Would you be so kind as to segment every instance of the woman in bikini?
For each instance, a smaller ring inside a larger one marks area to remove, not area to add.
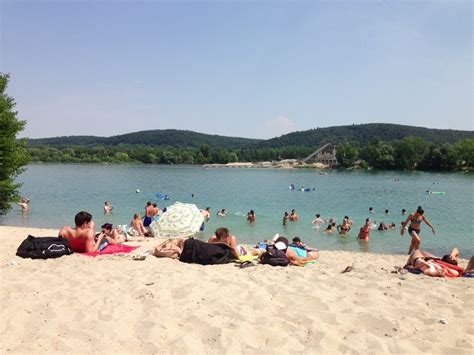
[[[435,230],[432,224],[426,219],[424,215],[424,211],[421,206],[418,206],[418,209],[414,212],[410,214],[404,223],[404,227],[402,229],[402,236],[408,228],[408,231],[411,237],[411,242],[408,254],[410,254],[415,250],[419,249],[421,241],[420,235],[421,222],[425,222],[432,230],[433,235],[435,234]],[[410,223],[407,229],[407,226],[409,221]]]
[[[460,252],[457,248],[453,248],[450,254],[446,254],[441,258],[437,257],[430,253],[425,251],[418,250],[414,250],[409,257],[405,266],[403,267],[406,269],[418,269],[426,275],[436,277],[441,277],[446,276],[446,273],[442,266],[433,261],[436,260],[440,260],[446,263],[458,266],[457,260],[459,256]]]

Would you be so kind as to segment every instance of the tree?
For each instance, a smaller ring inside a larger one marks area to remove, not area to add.
[[[406,170],[413,170],[417,168],[417,165],[423,161],[429,152],[430,147],[430,143],[423,138],[410,136],[411,137],[406,137],[394,143],[395,153],[395,163],[398,168]]]
[[[354,162],[359,158],[359,152],[358,148],[348,143],[344,144],[341,144],[337,146],[337,150],[336,155],[337,160],[342,167],[348,167],[353,166]]]
[[[15,177],[19,175],[23,170],[23,166],[27,164],[28,160],[28,155],[25,147],[26,139],[17,140],[16,135],[23,130],[26,122],[17,119],[17,112],[13,110],[15,106],[14,99],[10,97],[5,93],[9,79],[9,75],[0,73],[0,214],[5,214],[11,207],[11,203],[19,199],[18,191],[21,185],[15,182]]]

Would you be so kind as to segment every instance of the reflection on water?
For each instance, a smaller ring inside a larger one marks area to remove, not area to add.
[[[28,219],[29,215],[28,211],[25,211],[21,210],[21,220],[23,225],[28,225]]]
[[[370,248],[370,242],[367,240],[365,240],[357,239],[359,246],[359,251],[364,252],[369,252]]]

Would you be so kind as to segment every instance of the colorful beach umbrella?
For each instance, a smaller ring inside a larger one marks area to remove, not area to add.
[[[161,214],[158,220],[151,223],[150,229],[154,236],[158,238],[168,238],[187,237],[195,234],[199,231],[201,226],[204,221],[204,217],[199,209],[196,205],[177,202],[168,207],[166,211]]]

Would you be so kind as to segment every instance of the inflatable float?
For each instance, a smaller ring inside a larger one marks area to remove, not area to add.
[[[428,194],[440,195],[444,195],[446,194],[445,192],[435,191],[427,191]]]
[[[164,195],[159,192],[156,192],[155,195],[158,199],[163,200],[168,200],[171,198],[168,195],[164,194]]]

